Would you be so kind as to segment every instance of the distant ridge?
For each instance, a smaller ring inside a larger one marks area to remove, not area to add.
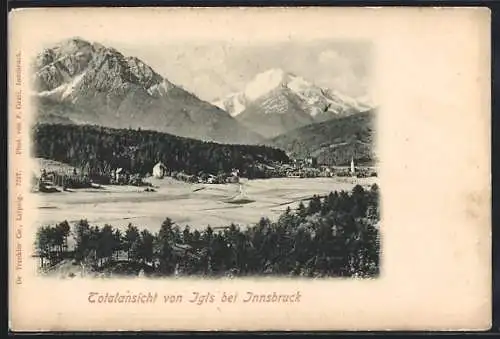
[[[299,128],[269,140],[269,144],[287,151],[291,156],[301,158],[312,156],[317,158],[319,163],[331,165],[349,165],[352,156],[357,164],[373,164],[376,160],[376,153],[374,149],[375,128],[374,126],[376,114],[375,109],[358,114],[313,124]]]

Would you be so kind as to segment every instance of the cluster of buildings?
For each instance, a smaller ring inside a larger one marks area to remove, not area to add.
[[[266,178],[283,177],[299,178],[332,177],[337,176],[346,177],[353,176],[360,177],[377,176],[375,169],[364,167],[356,167],[353,159],[351,159],[350,166],[331,166],[319,165],[316,158],[310,157],[302,160],[296,160],[290,164],[282,163],[260,164],[254,165],[252,170],[253,178]],[[178,180],[193,183],[222,184],[227,183],[238,183],[240,175],[246,177],[249,173],[242,173],[238,170],[234,169],[229,173],[215,175],[209,173],[205,173],[198,175],[188,175],[182,172],[169,172],[166,166],[161,161],[154,166],[152,175],[157,178],[161,178],[168,176]]]
[[[265,172],[267,177],[282,177],[305,178],[323,177],[346,176],[354,176],[359,177],[376,176],[376,170],[365,167],[356,167],[353,159],[352,158],[349,166],[334,166],[318,165],[317,158],[310,157],[301,160],[297,159],[291,164],[284,164],[278,163],[271,165],[266,165],[262,167]]]
[[[252,177],[249,171],[241,173],[237,168],[228,173],[220,174],[201,173],[197,175],[190,175],[183,172],[170,171],[164,163],[160,161],[153,166],[151,175],[156,178],[161,179],[168,176],[178,180],[190,183],[222,184],[227,183],[239,183],[240,175],[252,178],[267,178],[280,177],[303,178],[346,176],[364,177],[377,175],[374,169],[364,167],[360,168],[356,167],[352,158],[349,166],[337,167],[319,165],[316,158],[311,157],[299,160],[295,160],[291,163],[255,164],[252,168]],[[83,170],[78,173],[76,169],[62,171],[49,171],[43,170],[40,176],[34,180],[39,191],[58,191],[57,187],[65,188],[80,188],[91,187],[95,184],[128,185],[141,186],[146,185],[143,181],[143,177],[138,174],[133,174],[122,168],[116,168],[104,174],[92,175],[85,174]]]
[[[138,174],[131,174],[122,168],[116,168],[108,173],[94,174],[87,173],[84,171],[79,171],[75,168],[71,169],[51,170],[42,169],[39,175],[33,172],[32,179],[32,190],[42,192],[57,192],[63,190],[70,189],[87,188],[96,187],[102,184],[129,185],[134,185],[139,186],[143,185],[142,177]]]
[[[32,190],[42,192],[56,192],[60,191],[60,189],[64,190],[68,188],[82,188],[91,187],[92,183],[89,177],[85,175],[79,175],[75,169],[71,170],[62,171],[47,171],[43,168],[39,176],[33,174],[32,181]]]
[[[226,174],[222,174],[216,175],[208,173],[204,173],[200,175],[190,175],[183,172],[169,171],[165,164],[160,161],[153,168],[152,172],[152,176],[159,179],[169,176],[175,179],[191,183],[205,183],[212,184],[235,183],[239,183],[240,174],[238,169],[233,169],[230,173]]]

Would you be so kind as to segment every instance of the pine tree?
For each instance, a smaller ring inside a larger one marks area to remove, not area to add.
[[[300,202],[297,209],[297,213],[301,218],[305,218],[307,215],[308,214],[305,206],[303,202],[301,200]]]
[[[91,249],[90,246],[90,226],[87,220],[80,220],[75,226],[75,232],[74,230],[75,238],[75,256],[77,260],[83,260],[89,253]]]
[[[136,259],[137,254],[138,244],[140,240],[140,236],[138,228],[129,223],[125,232],[123,240],[123,249],[127,252],[127,256],[128,260],[132,260]]]

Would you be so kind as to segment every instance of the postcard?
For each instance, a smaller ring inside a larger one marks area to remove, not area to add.
[[[42,331],[369,330],[486,330],[491,326],[490,11],[484,8],[360,8],[338,7],[186,8],[37,8],[13,10],[9,17],[9,268],[10,328],[15,331]]]

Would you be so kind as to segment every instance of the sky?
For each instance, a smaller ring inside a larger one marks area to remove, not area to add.
[[[294,10],[290,9],[228,8],[224,9],[208,8],[156,8],[128,9],[109,8],[92,11],[92,9],[71,10],[71,14],[63,9],[51,10],[52,20],[46,20],[47,11],[31,11],[31,22],[43,19],[45,24],[29,33],[32,41],[28,44],[33,51],[72,37],[79,37],[90,42],[98,42],[106,46],[115,48],[127,56],[137,56],[170,81],[192,92],[204,100],[211,101],[242,90],[257,74],[272,68],[279,68],[297,75],[322,87],[328,87],[353,97],[372,97],[371,63],[374,62],[372,47],[377,37],[372,26],[366,24],[367,18],[371,18],[372,10],[311,8]]]
[[[134,42],[90,39],[82,35],[65,37],[69,38],[76,37],[92,42],[97,42],[116,49],[126,56],[135,56],[142,60],[160,74],[172,82],[193,93],[203,100],[211,102],[235,92],[242,91],[248,83],[258,74],[272,68],[278,68],[297,75],[319,86],[333,89],[352,97],[365,99],[370,96],[372,46],[365,41],[319,40],[313,40],[306,42],[289,40],[273,42],[267,41],[261,42],[223,40],[211,41],[178,41]],[[57,39],[54,44],[66,39]],[[44,47],[51,47],[50,43]]]
[[[363,97],[368,95],[370,78],[371,45],[364,42],[342,41],[285,42],[258,44],[248,44],[225,41],[205,43],[199,42],[182,43],[138,44],[115,43],[111,41],[103,44],[109,47],[114,47],[125,55],[138,57],[170,81],[192,92],[204,100],[211,101],[227,96],[228,94],[241,91],[257,74],[272,68],[279,68],[302,77],[319,86],[331,88],[353,97]]]

